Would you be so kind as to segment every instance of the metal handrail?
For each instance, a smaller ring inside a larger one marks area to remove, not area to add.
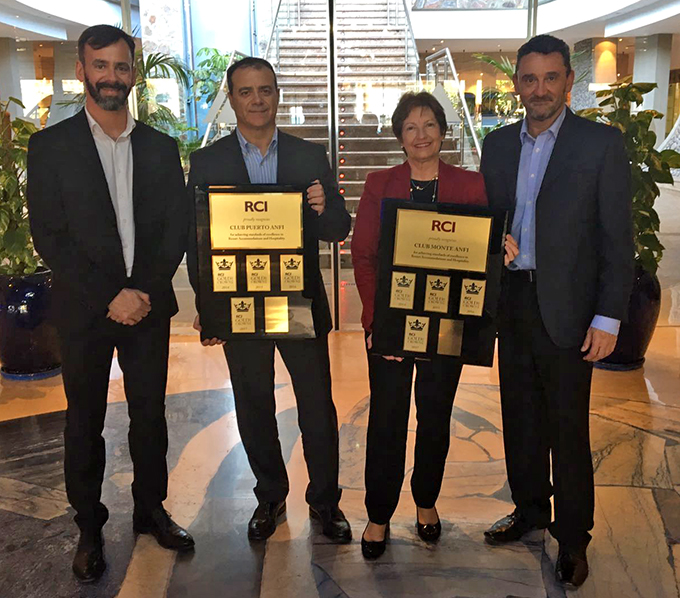
[[[207,145],[213,125],[213,124],[217,122],[224,107],[228,99],[226,92],[221,103],[217,110],[213,119],[208,125],[201,144],[201,148],[203,148]],[[219,89],[223,92],[227,89],[227,75],[229,68],[234,62],[237,54],[243,56],[234,49],[231,53],[229,61]],[[215,100],[217,102],[217,96]]]
[[[428,67],[439,61],[440,58],[445,57],[447,62],[446,66],[451,68],[456,88],[463,107],[463,111],[478,155],[481,159],[481,146],[475,130],[463,90],[461,90],[458,74],[449,48],[447,47],[434,53],[426,58],[426,63]]]
[[[283,0],[279,0],[276,11],[275,16],[272,22],[272,28],[269,40],[266,49],[265,54],[265,58],[268,58],[271,46],[277,27],[279,13]]]
[[[415,61],[416,79],[418,79],[418,60],[417,45],[415,36],[406,0],[402,0],[402,3],[406,21],[407,26],[406,27],[410,36],[412,47],[414,51],[416,60]],[[409,54],[408,47],[406,49],[406,58],[408,62]]]

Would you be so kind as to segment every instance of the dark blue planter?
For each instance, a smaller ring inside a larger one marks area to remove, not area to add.
[[[599,369],[622,371],[626,371],[638,369],[643,366],[646,352],[653,336],[660,313],[661,303],[661,290],[658,278],[637,266],[635,281],[629,305],[629,319],[628,323],[622,323],[615,350],[609,357],[596,363],[595,367]]]
[[[0,372],[4,377],[12,379],[34,379],[48,377],[59,373],[61,364],[57,334],[51,318],[52,306],[52,278],[51,271],[44,270],[28,276],[14,276],[0,275]]]

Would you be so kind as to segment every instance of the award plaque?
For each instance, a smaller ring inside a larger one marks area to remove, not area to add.
[[[315,334],[311,309],[312,299],[306,294],[303,213],[304,191],[290,187],[270,185],[228,186],[202,186],[195,189],[198,261],[198,301],[201,318],[201,339],[219,338],[223,340],[257,338],[314,338]]]
[[[420,204],[406,200],[386,199],[382,203],[378,280],[373,327],[373,353],[424,359],[439,357],[451,358],[467,364],[492,366],[496,332],[494,320],[500,292],[500,281],[504,260],[504,244],[507,222],[507,212],[483,207],[444,203]]]

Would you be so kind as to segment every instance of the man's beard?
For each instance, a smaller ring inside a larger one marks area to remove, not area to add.
[[[85,84],[90,95],[98,106],[107,111],[117,111],[124,107],[132,87],[128,87],[121,83],[113,82],[98,82],[95,86],[85,75]],[[115,95],[105,96],[101,94],[101,89],[113,89],[121,92]]]
[[[525,106],[528,114],[532,119],[539,122],[549,120],[558,113],[566,103],[567,97],[566,91],[553,100],[552,96],[543,97],[547,102],[540,104],[540,107],[534,108],[532,105],[532,101],[538,99],[533,95]]]

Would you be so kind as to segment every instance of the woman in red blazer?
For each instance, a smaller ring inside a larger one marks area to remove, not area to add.
[[[417,415],[415,461],[411,482],[412,491],[417,508],[416,527],[420,537],[427,542],[436,541],[442,531],[435,505],[441,486],[450,439],[450,422],[454,398],[462,366],[444,358],[428,361],[377,355],[369,352],[370,411],[368,429],[365,480],[369,522],[362,536],[362,553],[367,558],[377,558],[384,552],[388,534],[388,525],[397,505],[403,481],[413,371],[416,366],[415,396]],[[447,126],[444,110],[435,97],[426,92],[404,94],[392,117],[393,130],[408,159],[403,164],[368,175],[358,209],[352,242],[352,254],[355,276],[363,307],[362,324],[366,334],[367,350],[372,348],[371,338],[377,275],[381,204],[383,198],[408,199],[422,203],[436,202],[487,205],[482,175],[451,166],[440,160],[440,153]]]

